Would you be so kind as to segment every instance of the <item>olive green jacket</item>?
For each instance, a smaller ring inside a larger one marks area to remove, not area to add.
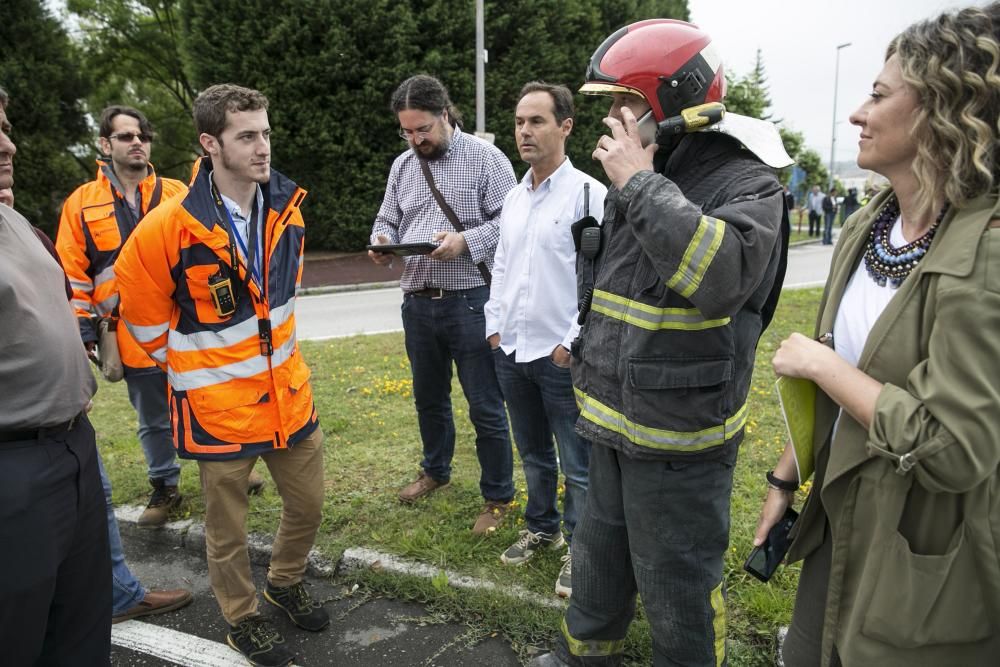
[[[927,254],[902,284],[871,331],[858,364],[859,369],[885,384],[876,401],[873,422],[868,430],[844,413],[831,444],[829,435],[840,408],[820,391],[816,409],[816,479],[797,526],[789,561],[806,558],[822,544],[827,520],[832,541],[832,565],[824,625],[823,664],[828,664],[834,641],[844,666],[1000,665],[1000,287],[1000,209],[994,192],[945,217]],[[846,285],[862,258],[874,217],[890,193],[885,192],[847,221],[836,249],[817,324],[817,334],[831,331]]]

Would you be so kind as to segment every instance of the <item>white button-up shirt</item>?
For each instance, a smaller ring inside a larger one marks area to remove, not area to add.
[[[515,352],[515,362],[524,363],[549,355],[560,344],[568,349],[579,331],[576,285],[576,255],[570,226],[585,215],[584,184],[589,182],[589,214],[601,222],[607,187],[573,167],[568,157],[559,168],[536,188],[532,188],[532,174],[530,170],[505,199],[501,215],[500,236],[494,260],[490,298],[485,307],[486,337],[499,332],[501,349],[508,354]]]

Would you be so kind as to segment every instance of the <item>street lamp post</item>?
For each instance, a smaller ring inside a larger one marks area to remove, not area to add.
[[[836,138],[837,114],[837,101],[839,77],[839,59],[841,50],[852,45],[850,42],[836,45],[836,60],[834,85],[833,108],[831,150],[829,168],[829,180],[828,191],[833,189],[834,184],[834,166]]]
[[[476,69],[475,73],[476,85],[476,133],[481,134],[485,132],[485,94],[484,75],[486,54],[485,49],[484,26],[484,13],[483,0],[477,0],[475,8],[476,32]]]

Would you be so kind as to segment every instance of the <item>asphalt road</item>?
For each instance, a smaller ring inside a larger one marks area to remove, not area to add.
[[[402,329],[400,310],[403,294],[398,287],[393,288],[299,297],[296,306],[296,321],[299,340],[318,340],[355,335],[398,331]],[[786,288],[796,288],[822,285],[828,274],[833,247],[816,243],[792,247],[789,252],[789,263],[785,281]]]
[[[365,595],[365,589],[351,591],[336,581],[306,579],[313,597],[323,601],[333,620],[328,629],[316,634],[297,629],[283,612],[261,600],[261,612],[271,618],[296,656],[296,666],[417,667],[513,667],[521,664],[512,648],[501,635],[484,637],[462,624],[445,622],[427,612],[421,605]],[[195,600],[185,609],[112,626],[112,665],[116,667],[216,667],[241,666],[249,664],[225,644],[227,628],[210,589],[204,557],[177,547],[166,546],[139,538],[134,530],[123,535],[127,562],[146,587],[161,588],[186,587],[194,591]],[[263,587],[265,567],[253,567],[259,591]]]

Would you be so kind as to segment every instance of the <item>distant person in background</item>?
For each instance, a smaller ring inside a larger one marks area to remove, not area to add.
[[[847,194],[842,203],[841,225],[859,208],[858,193],[857,188],[853,187],[848,189]]]
[[[824,224],[822,241],[823,245],[832,245],[832,229],[838,207],[836,189],[832,187],[824,198],[823,196],[821,205],[824,217]]]
[[[997,370],[1000,357],[1000,209],[997,192],[1000,181],[1000,2],[915,23],[892,40],[870,96],[849,118],[860,130],[858,165],[885,176],[891,185],[845,225],[835,252],[814,335],[833,332],[832,348],[798,332],[782,342],[772,362],[777,375],[809,379],[817,385],[813,440],[815,471],[812,488],[794,528],[788,562],[803,561],[792,619],[782,651],[787,667],[997,665],[1000,654],[1000,502],[1000,374]],[[792,502],[800,482],[790,444],[773,469],[754,542],[760,543]]]
[[[823,211],[822,207],[824,196],[818,185],[814,185],[808,195],[807,202],[809,221],[809,237],[819,235],[821,228],[821,224]]]

